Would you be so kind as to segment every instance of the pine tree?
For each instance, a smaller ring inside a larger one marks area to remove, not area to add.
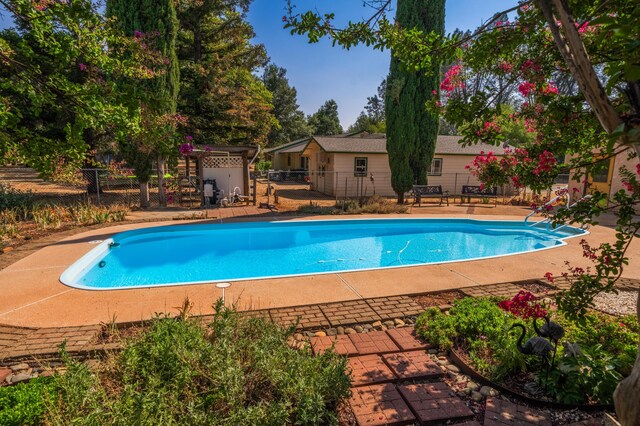
[[[427,171],[434,155],[440,117],[427,111],[425,103],[439,94],[440,64],[434,61],[431,70],[417,72],[405,69],[392,52],[390,72],[387,82],[386,104],[387,148],[392,176],[392,185],[397,194],[399,203],[404,202],[404,193],[410,189],[413,184],[427,184]],[[444,34],[444,0],[398,0],[396,20],[401,28],[415,28],[426,33]]]
[[[266,87],[273,95],[274,114],[279,123],[278,127],[274,126],[271,130],[268,137],[268,146],[276,146],[311,135],[311,131],[308,126],[303,112],[299,108],[297,101],[297,92],[295,87],[290,86],[286,74],[286,69],[279,67],[275,64],[271,64],[266,67],[262,77],[262,81]]]
[[[344,133],[339,120],[337,103],[332,98],[323,104],[316,113],[309,116],[307,121],[312,131],[313,135],[336,135]]]
[[[249,143],[266,144],[270,130],[277,125],[273,112],[273,96],[255,72],[267,63],[267,56],[263,45],[251,43],[255,35],[252,27],[246,18],[249,2],[245,0],[207,1],[191,0],[181,0],[178,7],[180,26],[178,41],[178,56],[181,68],[181,87],[178,110],[189,117],[188,130],[198,144],[218,144],[243,145]]]

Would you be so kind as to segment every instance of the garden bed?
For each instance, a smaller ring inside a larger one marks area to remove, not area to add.
[[[497,298],[467,298],[455,301],[446,316],[436,308],[429,308],[416,322],[417,333],[443,350],[450,350],[459,367],[479,381],[533,404],[567,408],[601,410],[610,407],[614,390],[618,382],[630,372],[637,353],[638,323],[634,316],[616,317],[597,312],[589,312],[579,321],[571,319],[561,312],[550,312],[540,305],[532,294],[521,292],[511,300],[503,301]],[[546,322],[538,318],[535,333],[532,317],[552,315],[551,320],[564,328],[564,335],[560,337],[557,347],[549,340],[537,335]]]
[[[513,378],[507,383],[502,383],[494,381],[476,371],[470,364],[468,356],[461,348],[452,348],[448,354],[453,364],[457,366],[462,372],[481,384],[492,387],[502,393],[515,398],[529,405],[534,406],[564,410],[571,409],[577,409],[589,412],[611,410],[613,409],[613,404],[565,404],[554,401],[548,398],[540,399],[534,396],[528,395],[522,387],[518,388],[512,385],[522,385],[522,381],[517,378]]]

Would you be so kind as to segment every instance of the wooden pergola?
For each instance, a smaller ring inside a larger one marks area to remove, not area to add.
[[[185,163],[185,178],[191,182],[195,179],[198,190],[201,195],[201,201],[204,205],[204,186],[205,178],[204,174],[207,167],[207,163],[215,162],[215,158],[226,159],[226,167],[228,170],[231,166],[232,159],[241,158],[242,177],[243,185],[241,187],[244,195],[249,195],[250,191],[250,182],[249,167],[255,160],[260,150],[259,145],[248,145],[246,146],[216,146],[196,147],[193,151],[188,154],[183,155]],[[227,194],[230,193],[232,188],[223,188]]]

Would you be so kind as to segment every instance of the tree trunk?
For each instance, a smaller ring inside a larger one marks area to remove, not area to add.
[[[617,415],[622,425],[627,426],[640,426],[640,341],[639,344],[639,352],[630,375],[619,383],[614,393],[614,402]],[[640,291],[637,299],[636,314],[640,321]],[[634,144],[636,154],[640,156],[640,144]]]
[[[158,185],[158,189],[159,207],[165,207],[167,206],[165,186],[165,177],[164,179],[165,171],[165,162],[163,156],[159,154],[157,158],[157,163]]]
[[[612,133],[622,121],[606,93],[595,72],[577,28],[566,3],[564,0],[537,0],[537,4],[542,11],[552,33],[555,44],[582,92],[597,118],[607,133]],[[558,25],[558,20],[562,26]]]
[[[144,209],[148,208],[149,206],[149,191],[148,182],[140,182],[140,207]]]
[[[640,425],[640,352],[639,352],[630,375],[619,383],[614,393],[614,400],[617,416],[622,425],[627,426],[635,426]],[[637,301],[637,315],[640,320],[640,292]]]
[[[594,70],[567,4],[565,0],[535,0],[543,13],[552,33],[556,46],[576,81],[580,89],[605,131],[610,134],[623,122],[606,93]],[[640,425],[640,353],[630,375],[619,383],[614,394],[614,399],[617,415],[624,426]],[[619,143],[633,146],[637,154],[640,154],[640,146],[636,140],[631,140],[626,136]],[[640,320],[640,292],[637,303],[637,315]]]
[[[404,203],[404,192],[400,192],[398,193],[397,194],[397,204],[399,205],[403,205]]]

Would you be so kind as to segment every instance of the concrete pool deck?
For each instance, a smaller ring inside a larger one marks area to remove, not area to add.
[[[125,224],[78,233],[51,244],[12,264],[0,271],[0,324],[28,327],[55,327],[89,325],[115,320],[119,322],[136,321],[150,318],[156,313],[176,311],[187,296],[194,304],[192,314],[212,314],[211,304],[221,296],[221,291],[212,284],[205,284],[104,291],[79,290],[59,283],[59,275],[81,256],[95,246],[89,242],[104,239],[118,232],[146,227],[176,224],[175,221],[149,223]],[[429,292],[503,282],[539,279],[547,272],[559,275],[566,270],[565,260],[576,266],[589,266],[582,256],[579,237],[567,240],[567,246],[532,253],[481,260],[383,270],[338,273],[300,277],[239,281],[226,290],[227,303],[235,302],[240,309],[261,309],[344,301],[357,299]],[[436,217],[453,217],[492,220],[521,220],[528,210],[508,215],[493,211],[467,213],[470,209],[462,207],[443,210],[414,208],[411,215],[358,216],[276,217],[267,220],[335,219],[375,217],[379,218]],[[640,241],[635,240],[628,251],[630,262],[622,276],[630,278],[640,278]],[[585,239],[593,244],[614,240],[614,230],[603,227],[593,227]]]

